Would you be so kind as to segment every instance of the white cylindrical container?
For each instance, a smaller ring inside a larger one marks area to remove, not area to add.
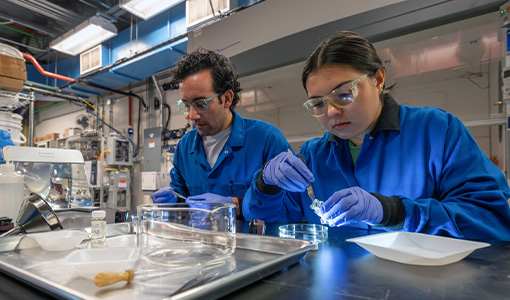
[[[91,241],[92,247],[103,247],[105,242],[106,236],[106,214],[104,210],[92,211],[91,228]]]
[[[0,216],[6,216],[10,218],[15,222],[17,218],[23,199],[23,191],[24,183],[23,176],[16,173],[14,165],[10,164],[2,164],[0,167]]]
[[[0,129],[8,131],[15,146],[20,146],[26,142],[26,138],[23,134],[22,117],[17,114],[9,112],[0,111]]]

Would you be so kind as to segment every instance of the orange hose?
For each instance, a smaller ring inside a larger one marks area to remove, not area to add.
[[[59,79],[70,82],[74,81],[74,79],[69,77],[64,76],[49,72],[45,71],[40,65],[34,57],[28,54],[24,53],[22,53],[24,58],[25,58],[31,61],[31,62],[36,68],[40,73],[46,76]]]
[[[75,79],[65,76],[49,72],[44,70],[33,56],[30,55],[25,53],[22,53],[24,58],[30,60],[30,61],[36,68],[40,73],[46,76],[70,82],[74,82],[76,80]],[[109,90],[107,90],[89,85],[76,81],[77,84],[99,90],[107,91]]]

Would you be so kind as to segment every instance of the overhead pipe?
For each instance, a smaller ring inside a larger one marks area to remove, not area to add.
[[[67,94],[64,94],[56,92],[46,90],[41,88],[28,86],[23,86],[23,90],[31,92],[33,92],[54,97],[77,102],[78,100],[75,96]]]
[[[140,100],[144,107],[147,107],[145,103],[141,97],[132,93],[127,93],[120,91],[104,87],[89,83],[85,83],[75,79],[65,76],[46,71],[43,69],[34,57],[26,53],[22,53],[23,57],[31,62],[40,73],[48,77],[54,78],[70,82],[74,82],[80,85],[96,89],[123,95],[136,97]]]
[[[32,23],[23,22],[9,16],[4,15],[0,12],[0,18],[3,18],[15,23],[37,31],[44,34],[48,36],[55,37],[59,35],[59,32],[55,30],[45,31],[46,30],[40,28],[40,25]]]
[[[0,40],[6,41],[8,43],[17,45],[21,46],[25,48],[31,49],[35,51],[42,52],[47,52],[47,50],[43,50],[39,48],[34,47],[24,44],[12,41],[12,40],[6,38],[0,37]]]
[[[132,97],[130,96],[128,96],[128,113],[129,111],[128,126],[131,127],[132,127]]]
[[[90,87],[109,92],[119,94],[121,95],[134,97],[138,99],[144,107],[145,108],[147,108],[147,106],[144,101],[143,98],[131,92],[125,92],[118,90],[112,89],[89,82],[85,83],[83,81],[79,80],[77,80],[76,83]]]
[[[27,2],[18,0],[10,0],[14,3],[29,10],[43,15],[54,20],[61,22],[70,26],[74,24],[75,20],[83,18],[84,17],[74,12],[58,6],[48,1],[44,0],[39,0],[35,1],[29,0]]]
[[[43,40],[47,40],[47,39],[44,35],[30,29],[19,26],[11,23],[5,24],[0,23],[1,28],[2,27],[27,36]]]
[[[157,92],[158,92],[160,99],[160,114],[159,123],[159,127],[162,127],[163,125],[163,104],[164,102],[163,95],[160,88],[158,83],[155,77],[155,75],[152,75],[151,77],[153,81]]]

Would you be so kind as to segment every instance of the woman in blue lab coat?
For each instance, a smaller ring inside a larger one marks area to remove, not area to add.
[[[331,226],[371,226],[385,230],[397,230],[475,239],[510,240],[510,210],[507,200],[510,196],[510,189],[504,175],[483,153],[461,121],[451,114],[437,108],[399,106],[385,88],[385,70],[372,44],[355,33],[343,31],[332,36],[318,47],[307,60],[302,76],[302,81],[309,98],[303,105],[329,131],[322,137],[305,142],[300,151],[301,159],[289,153],[282,153],[269,161],[255,176],[243,204],[243,213],[246,219],[262,219],[268,222],[299,222],[304,218],[311,223],[322,223]],[[312,200],[306,191],[310,181],[316,198],[324,202],[317,214],[310,208]]]

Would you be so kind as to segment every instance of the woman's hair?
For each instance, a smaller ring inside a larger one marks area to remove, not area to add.
[[[239,92],[242,90],[238,81],[238,76],[234,66],[228,58],[214,51],[200,47],[192,52],[183,56],[177,61],[176,66],[171,69],[172,77],[171,85],[175,88],[187,77],[204,70],[209,70],[211,73],[213,81],[213,87],[216,93],[220,93],[221,94],[229,90],[232,90],[234,95],[230,109],[232,112],[239,101]],[[221,97],[219,97],[220,101],[221,104]]]
[[[342,64],[351,66],[361,72],[366,73],[370,76],[374,75],[378,69],[385,69],[373,45],[366,39],[353,32],[347,31],[340,31],[321,43],[307,59],[302,75],[302,80],[303,86],[306,91],[306,81],[309,75],[323,66],[329,64]]]

